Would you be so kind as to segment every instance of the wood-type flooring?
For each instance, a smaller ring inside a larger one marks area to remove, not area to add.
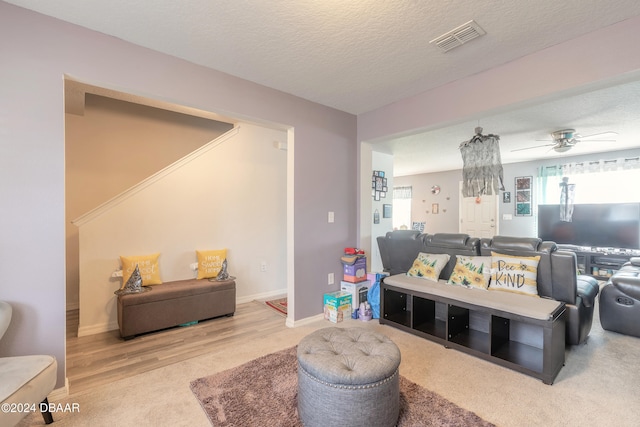
[[[67,311],[67,346],[66,350],[67,376],[69,383],[69,393],[79,393],[107,383],[178,362],[204,354],[222,345],[231,345],[267,335],[285,328],[283,317],[271,309],[256,302],[238,304],[234,316],[207,320],[191,326],[173,328],[138,336],[127,341],[121,339],[117,330],[77,338],[79,315],[78,310]]]

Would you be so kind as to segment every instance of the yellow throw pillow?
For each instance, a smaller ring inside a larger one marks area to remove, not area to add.
[[[538,296],[537,287],[537,272],[540,256],[524,257],[506,255],[492,252],[491,282],[488,289],[492,290],[512,292],[533,296]]]
[[[409,271],[408,271],[406,276],[417,277],[437,282],[441,271],[446,265],[450,258],[450,255],[446,254],[433,254],[420,252],[418,255]]]
[[[159,260],[160,253],[154,253],[156,254],[137,256],[120,256],[123,274],[122,273],[123,280],[123,284],[127,284],[126,283],[135,269],[136,265],[138,266],[140,274],[142,278],[142,286],[162,284],[160,276],[158,258]]]
[[[198,265],[198,270],[197,279],[214,278],[217,276],[221,269],[223,261],[226,259],[226,248],[221,250],[208,250],[204,251],[196,250]]]
[[[476,257],[457,256],[456,264],[447,283],[452,284],[475,287],[476,288],[486,290],[489,285],[489,281],[491,276],[491,257],[476,256]]]

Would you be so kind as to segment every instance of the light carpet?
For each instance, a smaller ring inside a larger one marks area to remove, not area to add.
[[[238,367],[216,374],[198,379],[191,383],[191,389],[213,425],[222,427],[237,426],[263,426],[296,427],[302,426],[297,414],[297,367],[296,346],[258,358]],[[400,411],[398,426],[494,426],[473,413],[462,408],[440,396],[400,376]]]

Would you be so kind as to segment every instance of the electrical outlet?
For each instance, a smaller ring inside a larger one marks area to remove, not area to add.
[[[267,272],[267,265],[266,261],[262,261],[260,267],[260,271],[263,272]]]
[[[335,273],[329,273],[328,276],[328,285],[333,285],[335,281],[334,274]]]

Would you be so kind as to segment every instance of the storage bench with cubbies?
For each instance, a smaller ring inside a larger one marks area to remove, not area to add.
[[[384,278],[381,284],[381,310],[380,323],[390,325],[427,339],[540,379],[546,384],[552,384],[564,364],[566,316],[565,306],[563,302],[545,298],[535,298],[504,292],[492,292],[433,282],[426,285],[424,280],[400,274]]]

